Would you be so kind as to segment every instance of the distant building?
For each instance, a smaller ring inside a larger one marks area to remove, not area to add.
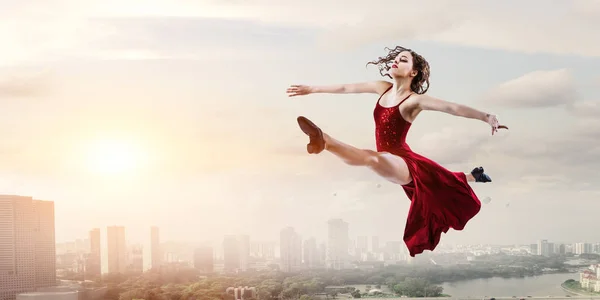
[[[155,226],[152,227],[151,228],[151,238],[150,236],[151,242],[150,248],[151,256],[151,268],[158,268],[162,263],[162,253],[160,243],[160,242],[159,228]]]
[[[139,245],[132,245],[129,250],[128,260],[128,264],[127,269],[128,273],[139,274],[143,273],[144,269],[143,260],[143,246],[138,244]]]
[[[580,283],[582,288],[591,291],[596,292],[600,292],[600,264],[591,265],[588,269],[580,273]]]
[[[90,251],[86,261],[86,278],[99,278],[101,275],[101,236],[99,228],[93,228],[89,233]]]
[[[38,288],[56,285],[56,254],[54,208],[54,202],[35,200],[31,197],[11,195],[0,195],[0,300],[15,300],[18,293],[34,291]]]
[[[195,249],[194,254],[194,268],[202,272],[208,273],[213,272],[214,268],[214,255],[212,247],[204,246],[206,247],[200,247]]]
[[[127,269],[127,253],[125,233],[125,228],[122,226],[107,226],[107,235],[108,273],[119,273],[124,274]]]
[[[250,246],[249,236],[245,235],[228,235],[224,237],[223,246],[223,271],[228,272],[232,272],[247,271],[249,266]]]
[[[573,246],[575,255],[576,254],[583,254],[592,253],[593,245],[590,243],[575,243]]]
[[[255,287],[246,287],[248,286],[243,287],[239,286],[241,287],[230,287],[226,289],[226,293],[233,295],[234,299],[235,300],[239,300],[256,299],[257,297],[257,291]]]
[[[304,241],[303,250],[303,261],[304,265],[308,268],[316,268],[321,266],[321,258],[317,244],[316,239],[312,237]]]
[[[331,219],[328,223],[327,257],[326,260],[327,268],[331,269],[340,270],[346,268],[349,262],[349,224],[341,219]]]
[[[302,263],[302,243],[300,235],[291,227],[285,227],[280,233],[280,256],[281,262],[280,269],[284,272],[288,272],[297,271],[301,267]]]

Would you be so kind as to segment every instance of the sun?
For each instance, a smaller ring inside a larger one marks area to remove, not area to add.
[[[145,163],[146,155],[142,149],[130,140],[106,139],[92,141],[88,146],[86,151],[87,155],[86,160],[89,169],[94,173],[109,175],[132,173],[138,170]]]

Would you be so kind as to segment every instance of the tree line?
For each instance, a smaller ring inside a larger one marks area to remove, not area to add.
[[[468,264],[447,266],[431,265],[395,265],[373,270],[352,269],[348,270],[309,270],[293,273],[286,273],[275,270],[248,272],[233,275],[203,274],[192,268],[174,270],[170,269],[158,270],[154,269],[137,276],[110,274],[103,277],[102,282],[110,287],[106,296],[107,300],[131,300],[135,299],[154,300],[230,300],[234,297],[226,293],[225,288],[243,286],[256,287],[258,291],[257,300],[281,300],[296,299],[309,300],[317,297],[336,298],[339,292],[347,293],[355,298],[387,296],[380,292],[370,293],[366,290],[357,290],[349,285],[371,285],[375,287],[387,287],[386,291],[397,296],[420,297],[436,297],[443,296],[443,290],[439,283],[480,278],[501,277],[520,277],[537,275],[548,269],[553,269],[557,272],[565,271],[564,258],[556,257],[523,257],[504,255],[490,255],[479,257]],[[326,287],[341,287],[341,291]]]

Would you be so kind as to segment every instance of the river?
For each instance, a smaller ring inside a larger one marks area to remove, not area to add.
[[[501,278],[475,279],[442,284],[444,290],[444,294],[448,294],[454,297],[485,296],[491,297],[512,296],[522,297],[531,296],[565,296],[566,292],[561,289],[561,283],[569,279],[579,280],[579,273],[565,273],[563,274],[546,274],[532,277],[516,278]]]
[[[444,289],[442,293],[457,297],[465,297],[481,298],[485,296],[490,297],[510,297],[514,296],[518,297],[537,296],[559,296],[564,297],[567,293],[561,289],[561,284],[568,279],[579,280],[579,273],[564,273],[562,274],[546,274],[532,277],[514,278],[502,278],[498,277],[485,279],[475,279],[442,284]],[[365,292],[365,285],[350,285]],[[381,289],[385,292],[390,292],[385,286]]]

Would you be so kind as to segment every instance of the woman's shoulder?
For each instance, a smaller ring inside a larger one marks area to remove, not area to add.
[[[377,94],[382,95],[390,89],[393,85],[393,83],[383,80],[379,80],[374,82],[375,86],[376,85]]]

